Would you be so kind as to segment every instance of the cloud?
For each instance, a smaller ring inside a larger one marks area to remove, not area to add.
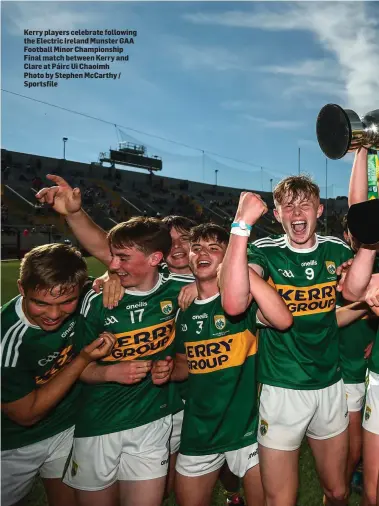
[[[73,9],[74,2],[69,2],[9,2],[7,12],[6,10],[7,21],[6,25],[12,35],[23,35],[24,29],[35,30],[70,30],[90,25],[94,23],[99,23],[102,21],[101,17],[91,11],[88,5],[83,12]]]
[[[247,70],[246,63],[240,56],[224,48],[215,46],[201,47],[190,46],[182,43],[175,46],[172,50],[181,58],[181,62],[184,68],[188,70],[204,67],[217,71],[239,70],[243,71]]]
[[[352,108],[361,114],[375,108],[374,100],[379,96],[379,81],[376,69],[379,67],[379,53],[378,24],[377,17],[369,10],[374,10],[376,2],[305,2],[294,3],[275,4],[275,11],[270,3],[264,10],[258,11],[258,7],[244,11],[234,10],[216,14],[202,13],[186,14],[185,19],[191,23],[200,24],[209,24],[239,28],[248,28],[264,30],[284,31],[293,30],[311,32],[318,43],[334,57],[336,62],[336,67],[334,72],[337,82],[341,83],[338,94],[344,106]],[[322,67],[319,61],[309,62],[299,63],[299,75],[308,76],[316,71],[318,67]],[[271,67],[271,71],[284,74],[295,75],[297,63],[292,63],[287,66]],[[326,69],[330,72],[330,66]]]
[[[298,121],[292,120],[275,120],[258,117],[247,114],[242,114],[240,116],[252,122],[258,123],[265,128],[289,129],[295,129],[300,127],[304,124]]]

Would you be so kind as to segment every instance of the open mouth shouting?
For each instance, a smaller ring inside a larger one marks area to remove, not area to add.
[[[293,232],[297,235],[301,235],[305,233],[307,228],[307,221],[303,220],[298,220],[291,222],[291,228]]]

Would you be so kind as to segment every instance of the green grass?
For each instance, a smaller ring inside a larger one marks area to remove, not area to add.
[[[297,506],[321,506],[322,502],[322,491],[315,470],[314,461],[308,445],[304,442],[301,453],[300,460],[300,481],[299,494]],[[1,263],[1,303],[3,304],[18,294],[17,286],[16,282],[18,277],[19,261],[7,261]],[[47,506],[45,495],[41,482],[38,479],[32,491],[28,496],[26,504],[29,506]],[[88,258],[87,261],[89,269],[89,273],[94,276],[98,276],[104,273],[105,268],[101,263],[92,258]],[[225,504],[222,488],[217,486],[214,492],[212,505],[217,506],[221,506]],[[349,506],[359,506],[361,498],[359,495],[353,494],[350,499]],[[175,506],[175,502],[173,498],[169,498],[165,506]]]

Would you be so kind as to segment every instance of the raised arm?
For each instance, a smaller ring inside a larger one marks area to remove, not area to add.
[[[273,327],[279,330],[285,330],[292,326],[293,322],[293,317],[282,298],[275,289],[267,282],[260,277],[253,269],[249,269],[250,293],[258,305],[258,311],[257,316],[260,322],[268,326]]]
[[[356,151],[350,179],[348,201],[349,206],[358,203],[368,200],[368,185],[367,170],[368,152],[366,148],[362,147]]]
[[[361,247],[354,259],[346,275],[343,285],[342,294],[345,299],[351,301],[363,301],[365,298],[365,293],[369,286],[371,280],[375,258],[376,252],[375,250],[367,247]]]
[[[45,417],[64,397],[79,378],[82,372],[92,361],[97,360],[109,354],[114,344],[114,337],[107,333],[104,333],[92,343],[84,348],[76,358],[75,358],[50,380],[39,388],[33,390],[25,396],[12,402],[2,404],[2,410],[8,417],[17,423],[24,426],[32,426]]]
[[[64,217],[76,237],[84,248],[93,256],[108,266],[111,260],[111,256],[107,239],[107,235],[105,231],[95,223],[81,207],[81,194],[79,188],[73,188],[60,176],[48,174],[47,178],[57,186],[42,189],[36,194],[36,198],[42,203],[50,204],[53,209]]]
[[[222,304],[225,311],[231,315],[237,315],[243,313],[248,307],[252,299],[252,294],[250,293],[249,268],[247,260],[247,251],[248,237],[231,234],[227,250],[221,266],[219,279]],[[267,213],[267,206],[258,195],[247,192],[241,193],[239,204],[234,222],[244,221],[247,225],[251,226],[255,224],[263,214]],[[260,275],[264,274],[261,266],[256,265],[252,268]]]

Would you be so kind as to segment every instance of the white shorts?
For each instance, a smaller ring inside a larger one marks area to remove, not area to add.
[[[366,394],[366,398],[363,421],[362,425],[364,429],[377,435],[379,435],[379,374],[370,371],[368,375],[368,384]]]
[[[68,485],[76,489],[82,490],[93,491],[105,489],[118,480],[134,481],[147,480],[163,477],[167,474],[169,451],[169,439],[172,427],[172,414],[150,423],[131,429],[99,436],[80,438],[74,438],[73,452],[63,481]]]
[[[74,426],[62,432],[49,438],[27,446],[16,449],[1,451],[1,502],[2,506],[9,506],[18,502],[30,492],[35,478],[38,472],[42,478],[52,479],[55,478],[62,478],[67,460],[71,450],[73,442]]]
[[[249,469],[255,466],[259,463],[258,450],[258,444],[254,443],[240,449],[218,454],[213,454],[201,456],[190,456],[179,453],[176,464],[176,471],[182,475],[192,477],[201,476],[220,469],[226,461],[231,472],[238,477],[243,478]]]
[[[184,409],[172,415],[172,430],[170,438],[170,455],[177,453],[179,450],[181,437],[182,423],[183,425]]]
[[[317,390],[295,390],[266,385],[262,385],[260,400],[258,439],[259,444],[274,449],[291,451],[299,448],[305,435],[314,439],[327,439],[336,436],[344,431],[348,426],[349,421],[345,389],[342,380],[326,388]]]
[[[347,398],[348,412],[358,412],[362,410],[364,405],[365,395],[365,382],[354,384],[344,383]]]

